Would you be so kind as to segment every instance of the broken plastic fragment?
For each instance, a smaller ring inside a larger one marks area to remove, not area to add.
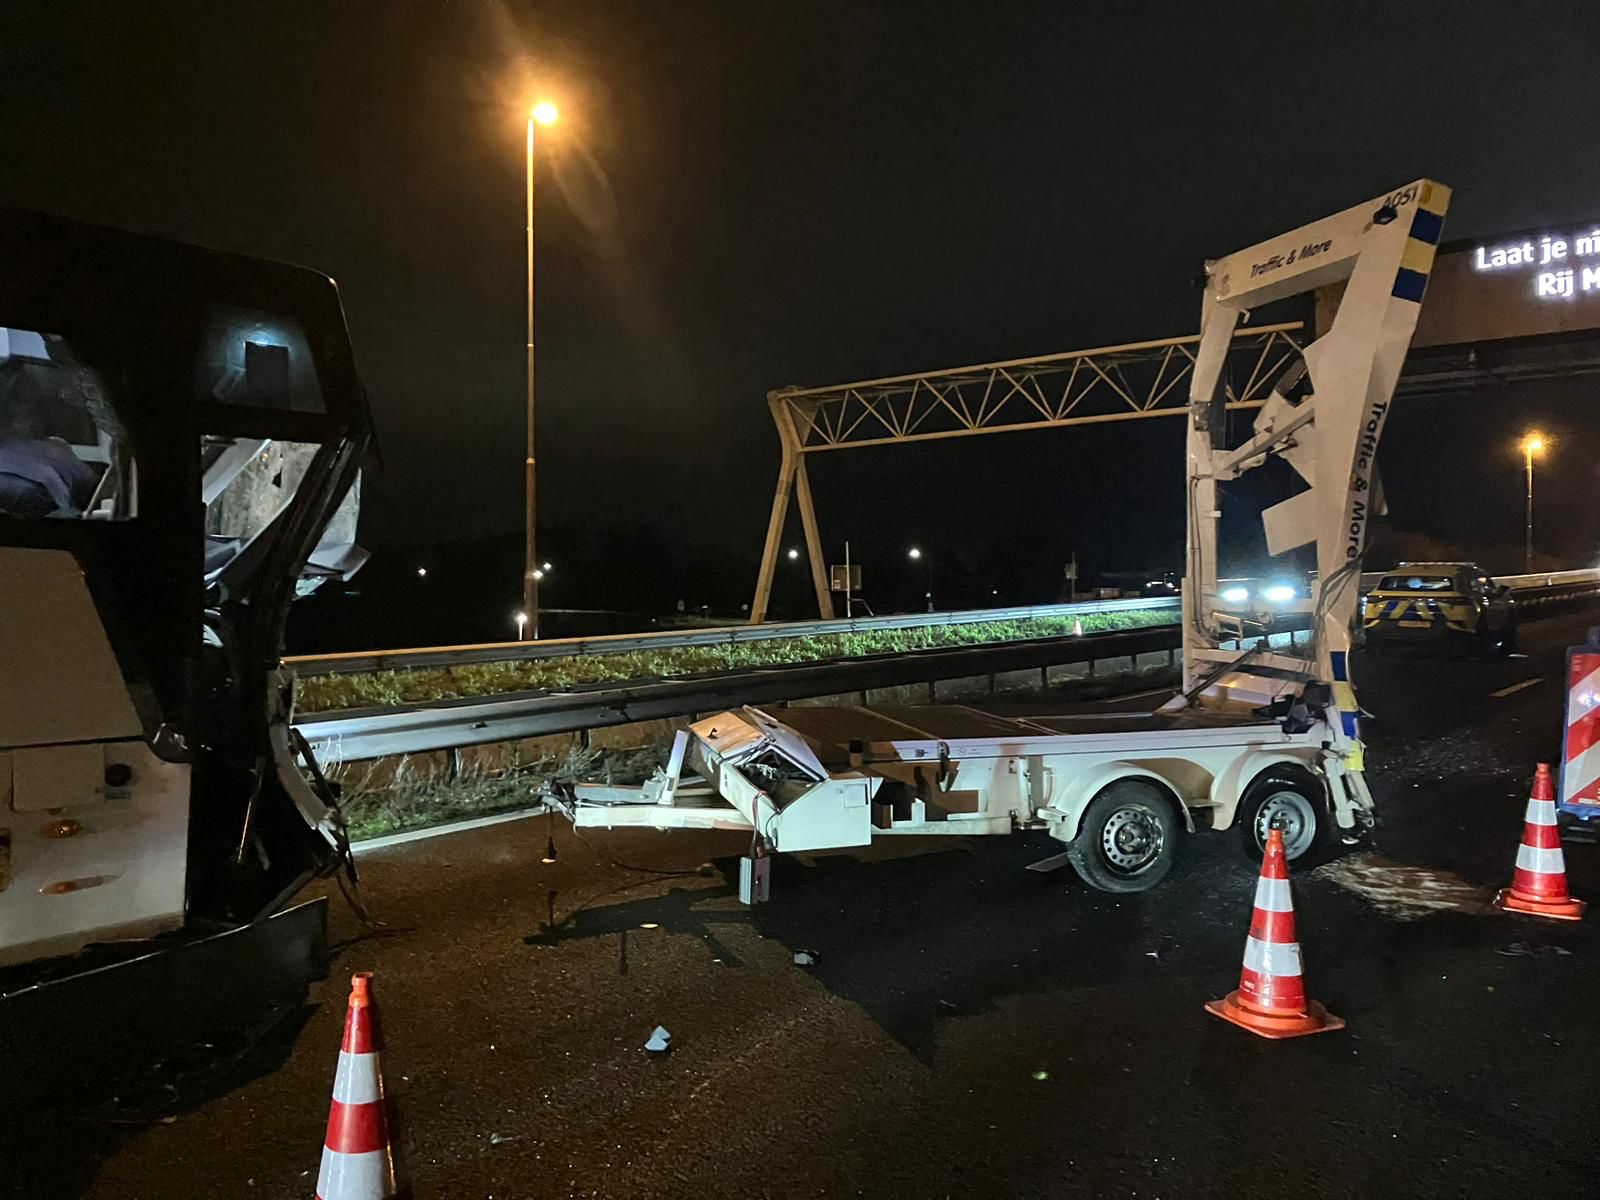
[[[794,952],[793,956],[793,960],[796,965],[805,966],[814,966],[818,961],[818,956],[815,952],[807,950],[799,950]]]
[[[670,1050],[671,1034],[663,1027],[658,1025],[646,1043],[644,1048],[650,1053],[664,1054]]]

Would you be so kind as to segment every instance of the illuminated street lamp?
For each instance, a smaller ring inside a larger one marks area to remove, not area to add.
[[[525,523],[525,552],[523,597],[526,620],[531,622],[534,640],[539,636],[536,565],[535,371],[535,334],[534,277],[535,255],[534,226],[534,151],[536,126],[550,127],[560,118],[556,105],[543,100],[530,109],[526,131],[526,246],[527,272],[526,390]]]
[[[1543,453],[1547,446],[1546,439],[1539,432],[1530,432],[1521,440],[1520,447],[1524,453],[1526,486],[1525,499],[1525,573],[1532,573],[1533,545],[1533,488],[1534,472],[1533,465],[1535,456]]]
[[[525,629],[528,621],[528,613],[520,611],[513,616],[517,627],[517,635],[519,641],[524,640]]]
[[[800,555],[797,548],[790,547],[787,551],[787,556],[790,561],[797,561]]]

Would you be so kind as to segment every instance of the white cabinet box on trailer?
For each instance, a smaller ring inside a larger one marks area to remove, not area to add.
[[[999,833],[1043,828],[1067,847],[1039,868],[1070,862],[1089,884],[1114,893],[1144,890],[1166,876],[1183,831],[1236,828],[1258,850],[1271,826],[1281,827],[1290,858],[1305,858],[1363,833],[1372,819],[1348,657],[1369,519],[1382,508],[1374,455],[1414,329],[1450,194],[1441,184],[1419,180],[1330,217],[1207,264],[1199,347],[1191,374],[1186,460],[1187,576],[1183,596],[1183,681],[1181,691],[1157,712],[1011,719],[961,707],[740,710],[706,718],[678,736],[668,768],[638,791],[559,783],[554,798],[578,826],[751,829],[744,898],[762,898],[767,854],[860,846],[884,836]],[[1218,598],[1218,485],[1277,456],[1286,460],[1308,487],[1262,514],[1270,555],[1314,545],[1318,575],[1304,610],[1311,624],[1305,649],[1273,649],[1264,637],[1245,647],[1252,630]],[[1256,307],[1310,292],[1338,305],[1324,332],[1285,364],[1243,444],[1226,446],[1226,411],[1238,407],[1222,373],[1235,328]],[[687,767],[704,781],[694,787],[682,779]]]

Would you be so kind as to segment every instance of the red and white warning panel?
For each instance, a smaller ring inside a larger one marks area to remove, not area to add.
[[[1560,809],[1587,819],[1600,818],[1600,643],[1595,642],[1595,632],[1591,632],[1591,645],[1569,648],[1567,656],[1567,699],[1560,786]]]

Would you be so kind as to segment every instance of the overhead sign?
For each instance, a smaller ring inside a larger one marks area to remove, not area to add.
[[[1412,345],[1419,347],[1453,345],[1520,337],[1600,329],[1600,225],[1488,239],[1438,254]]]
[[[1579,287],[1585,292],[1600,288],[1600,229],[1574,238],[1543,236],[1537,241],[1527,239],[1502,245],[1478,245],[1473,252],[1473,268],[1478,271],[1506,271],[1522,267],[1517,273],[1533,276],[1534,297],[1542,299],[1557,299],[1574,296]],[[1596,260],[1593,266],[1580,260]]]

